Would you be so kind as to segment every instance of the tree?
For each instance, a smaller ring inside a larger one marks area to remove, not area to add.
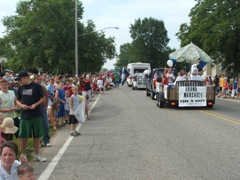
[[[131,45],[123,46],[123,50],[124,54],[120,54],[119,57],[117,64],[125,64],[126,62],[126,58],[128,58],[128,63],[137,62],[141,62],[150,63],[152,67],[152,68],[159,67],[163,67],[166,63],[170,49],[167,45],[169,41],[169,40],[165,26],[163,21],[152,18],[144,18],[143,20],[139,19],[135,20],[135,23],[130,25],[130,32],[132,40]],[[127,51],[124,49],[128,49]]]
[[[222,67],[228,72],[233,72],[234,76],[237,76],[240,71],[240,7],[240,2],[236,0],[198,0],[198,3],[192,9],[189,15],[191,17],[191,21],[189,27],[185,24],[181,25],[180,32],[177,34],[182,44],[193,42],[203,49],[210,55],[212,56],[217,63],[221,63]]]
[[[20,69],[28,69],[34,67],[44,69],[51,73],[69,72],[73,74],[75,63],[75,37],[74,33],[75,25],[74,15],[75,11],[75,0],[31,0],[27,1],[20,1],[17,6],[17,15],[4,18],[4,24],[7,28],[7,34],[6,38],[14,50],[14,61],[22,65]],[[106,38],[103,33],[93,33],[95,26],[93,22],[89,21],[86,26],[80,22],[83,12],[83,7],[81,2],[78,2],[78,31],[80,35],[82,34],[89,33],[89,35],[85,37],[86,36],[79,37],[79,58],[80,72],[86,71],[99,70],[107,58],[112,58],[115,54],[114,38]],[[89,56],[89,52],[91,52],[91,56]]]
[[[131,44],[129,43],[127,43],[120,46],[120,54],[118,55],[118,59],[115,65],[117,67],[127,67],[127,63],[128,65],[131,61]]]

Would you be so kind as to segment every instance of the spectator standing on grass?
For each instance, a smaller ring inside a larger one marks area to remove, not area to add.
[[[238,91],[238,79],[236,76],[235,79],[233,83],[232,95],[232,99],[233,98],[237,97]]]
[[[42,89],[43,87],[45,101],[44,102],[41,106],[41,108],[40,108],[43,120],[44,129],[43,144],[41,145],[48,147],[52,146],[51,145],[50,142],[49,127],[48,112],[47,114],[48,106],[48,93],[45,87],[42,84]],[[39,75],[35,75],[33,79],[34,82],[40,84],[41,84],[42,78],[43,77]]]
[[[101,94],[104,93],[104,84],[102,76],[100,76],[100,77],[97,81],[97,86],[99,90],[99,91]]]
[[[222,74],[219,80],[219,90],[218,97],[222,96],[223,92],[224,80],[225,82],[224,78],[224,74]]]
[[[9,72],[6,72],[4,76],[3,75],[3,79],[4,79],[8,81],[10,84],[12,81],[12,79]]]
[[[121,79],[119,73],[115,73],[114,77],[116,88],[119,88],[119,84],[121,83]]]
[[[81,84],[81,88],[82,96],[84,96],[88,95],[89,96],[89,100],[88,101],[92,100],[91,99],[91,93],[92,89],[91,86],[90,75],[83,75],[83,78]]]
[[[69,124],[69,120],[70,108],[70,103],[69,90],[66,90],[65,93],[65,103],[66,101],[65,106],[65,124]]]
[[[57,114],[57,118],[61,119],[60,120],[60,125],[65,126],[64,122],[65,114],[65,105],[66,101],[65,96],[64,83],[62,82],[60,82],[60,86],[58,90],[57,88],[55,95],[55,99],[60,102],[60,105],[59,110]]]
[[[1,79],[0,82],[0,89],[1,87],[0,96],[0,112],[4,114],[5,117],[9,117],[13,118],[14,122],[14,124],[16,127],[20,127],[19,126],[20,121],[15,111],[18,107],[17,106],[17,99],[14,91],[8,89],[9,87],[9,82],[5,79]],[[15,134],[15,137],[18,138],[18,130]],[[13,135],[9,135],[12,136],[10,139],[13,139]]]
[[[68,78],[65,80],[65,84],[64,88],[65,92],[67,90],[69,90],[69,96],[70,98],[73,93],[70,79]]]
[[[54,100],[54,85],[53,87],[54,83],[54,79],[52,77],[50,80],[49,78],[48,86],[47,84],[46,89],[48,93],[48,106],[51,106]]]
[[[41,80],[42,78],[41,85],[45,87],[46,87],[47,75],[48,77],[47,73],[43,72],[41,72]]]
[[[19,133],[21,148],[21,154],[20,158],[25,160],[23,161],[27,161],[26,153],[26,149],[28,144],[28,138],[30,138],[33,136],[34,140],[35,156],[36,159],[41,162],[45,162],[46,158],[42,157],[42,155],[40,155],[40,137],[44,136],[43,129],[43,121],[41,112],[40,105],[43,104],[45,100],[44,93],[43,89],[41,85],[34,82],[31,82],[28,73],[25,71],[20,71],[17,77],[21,85],[18,90],[18,95],[17,104],[22,108],[20,124],[19,129]]]
[[[224,79],[223,88],[222,86],[223,97],[222,95],[223,98],[227,97],[229,89],[229,86],[228,81],[226,76]]]

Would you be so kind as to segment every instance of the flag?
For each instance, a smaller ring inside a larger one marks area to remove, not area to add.
[[[122,81],[123,81],[130,75],[126,68],[123,67],[121,71],[120,72],[121,78],[122,76]],[[123,78],[124,76],[124,80]]]

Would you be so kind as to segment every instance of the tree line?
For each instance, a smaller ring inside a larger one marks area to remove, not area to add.
[[[0,40],[0,56],[4,56],[8,58],[7,67],[15,71],[22,69],[38,68],[56,73],[61,72],[74,72],[74,41],[74,17],[75,5],[74,0],[32,0],[28,1],[20,1],[17,5],[16,11],[17,15],[3,18],[3,23],[6,28],[6,36]],[[79,36],[79,71],[99,71],[103,65],[107,60],[117,57],[116,68],[121,68],[132,62],[146,62],[150,63],[152,67],[165,67],[168,59],[168,54],[175,50],[168,47],[169,38],[163,21],[152,17],[140,19],[137,19],[130,25],[129,30],[132,41],[121,45],[118,56],[115,47],[114,37],[107,38],[103,32],[94,32],[96,27],[93,21],[89,20],[85,26],[81,21],[84,10],[82,2],[78,2],[78,30],[79,34],[87,34],[83,36]],[[192,42],[198,46],[211,56],[213,60],[213,64],[221,64],[223,70],[230,72],[237,76],[240,71],[240,2],[237,0],[197,0],[196,4],[191,10],[189,14],[190,20],[189,24],[185,23],[181,24],[179,31],[176,35],[180,41],[182,46],[186,45]],[[178,63],[178,68],[183,68],[187,64],[179,65]]]
[[[75,69],[75,15],[75,0],[31,0],[29,1],[21,1],[17,4],[16,11],[17,15],[6,17],[3,19],[3,23],[6,28],[6,36],[0,40],[0,56],[5,56],[8,60],[6,67],[17,72],[22,69],[32,70],[35,69],[46,71],[53,74],[66,72],[73,73]],[[79,72],[99,71],[99,70],[106,61],[115,57],[116,51],[113,37],[109,37],[107,38],[103,32],[96,32],[96,28],[94,22],[90,20],[84,25],[80,21],[84,12],[83,6],[81,2],[78,2],[78,31],[79,35],[78,40],[78,48],[79,56],[78,60],[79,64]]]
[[[198,46],[211,56],[213,60],[212,64],[220,64],[223,71],[230,73],[235,77],[239,75],[240,71],[240,1],[236,0],[196,0],[197,2],[195,6],[191,10],[189,14],[190,20],[190,24],[184,23],[180,25],[179,32],[175,34],[181,42],[181,46],[184,46],[192,42]],[[164,21],[152,18],[144,18],[143,20],[139,19],[135,20],[134,24],[130,24],[130,31],[132,42],[124,44],[120,47],[120,53],[117,60],[116,66],[125,66],[129,63],[134,62],[150,62],[152,67],[165,67],[169,53],[175,51],[168,46],[169,39],[163,22]],[[186,68],[187,63],[182,64],[178,64],[178,69]]]

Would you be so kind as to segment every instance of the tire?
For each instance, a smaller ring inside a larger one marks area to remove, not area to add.
[[[154,99],[155,95],[155,94],[152,90],[151,95],[151,99],[154,100],[155,98]]]
[[[164,94],[162,93],[160,94],[159,95],[159,106],[160,108],[164,108],[165,102],[164,100],[163,102],[164,98]]]
[[[146,86],[146,96],[150,96],[150,92],[149,94],[148,89]]]
[[[159,94],[157,92],[156,97],[156,104],[159,108]]]
[[[135,90],[134,86],[132,86],[132,90]]]
[[[160,106],[158,107],[163,108],[164,108],[165,101],[164,103],[164,101],[160,101]]]

